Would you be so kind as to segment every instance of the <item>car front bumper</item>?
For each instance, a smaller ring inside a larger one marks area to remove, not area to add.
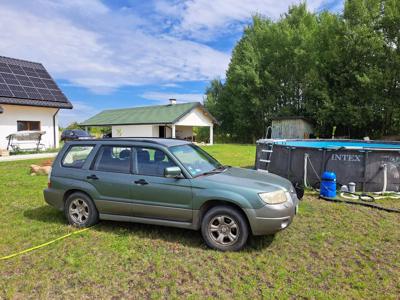
[[[288,227],[292,221],[297,212],[298,208],[298,200],[296,196],[292,195],[292,200],[281,204],[268,205],[268,204],[258,209],[245,209],[250,225],[253,235],[266,235],[273,234]]]

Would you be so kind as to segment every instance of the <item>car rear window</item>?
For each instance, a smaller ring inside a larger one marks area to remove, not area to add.
[[[93,169],[99,171],[107,172],[126,173],[130,173],[132,161],[132,150],[130,147],[112,146],[102,146],[98,154],[96,161]]]
[[[82,168],[87,158],[91,152],[93,150],[94,146],[76,145],[78,146],[74,146],[70,147],[63,159],[61,164],[65,167],[78,168]]]

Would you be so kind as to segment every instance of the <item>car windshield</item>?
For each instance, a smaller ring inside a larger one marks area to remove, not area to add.
[[[185,167],[190,173],[194,177],[202,175],[206,173],[221,169],[222,165],[220,163],[199,147],[192,144],[186,144],[184,145],[174,146],[170,147],[170,150],[175,156]]]
[[[86,131],[80,130],[74,130],[74,134],[77,136],[82,137],[90,136],[89,135]]]

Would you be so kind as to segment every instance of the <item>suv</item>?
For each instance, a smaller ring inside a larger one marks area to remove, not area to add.
[[[80,227],[92,226],[100,220],[127,221],[200,230],[207,245],[212,248],[224,251],[239,251],[246,243],[250,232],[254,235],[263,235],[272,234],[287,227],[292,221],[297,210],[298,200],[295,190],[291,182],[281,177],[261,171],[224,166],[199,147],[189,142],[174,139],[144,138],[114,138],[112,139],[74,141],[66,143],[55,159],[49,179],[48,188],[44,190],[44,197],[47,203],[64,212],[70,224]]]

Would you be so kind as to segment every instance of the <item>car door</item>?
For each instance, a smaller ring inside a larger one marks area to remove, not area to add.
[[[153,218],[166,219],[175,221],[188,222],[192,221],[192,191],[190,179],[182,178],[166,178],[164,175],[164,169],[169,166],[174,166],[176,165],[170,157],[162,150],[149,147],[136,147],[134,154],[135,178],[132,190],[132,196],[136,202],[132,212],[133,216]]]
[[[125,146],[103,145],[99,150],[87,176],[87,182],[94,186],[98,194],[96,201],[97,207],[100,213],[130,216],[132,202],[133,202],[131,190],[133,184],[132,165],[132,148],[129,146]]]

